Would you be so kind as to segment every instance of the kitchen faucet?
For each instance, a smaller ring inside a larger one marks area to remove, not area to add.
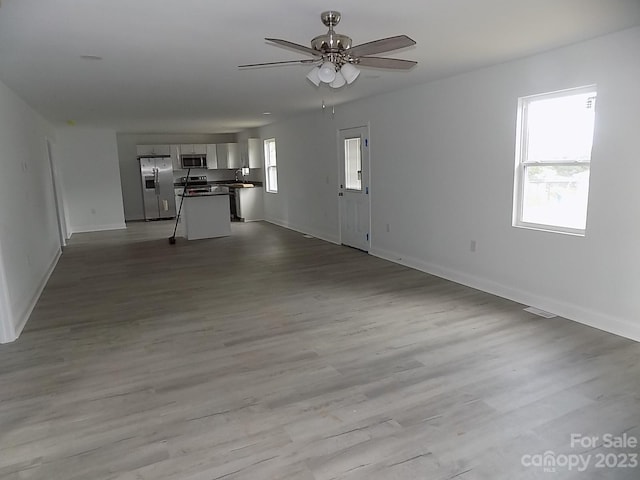
[[[235,181],[238,182],[240,181],[239,176],[239,174],[242,175],[242,180],[244,183],[244,176],[242,172],[242,170],[241,168],[235,171]]]

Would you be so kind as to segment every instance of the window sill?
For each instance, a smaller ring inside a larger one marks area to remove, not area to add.
[[[586,231],[584,230],[572,229],[548,225],[528,223],[515,223],[511,225],[516,228],[519,228],[528,230],[532,230],[549,233],[560,234],[577,237],[586,237]]]

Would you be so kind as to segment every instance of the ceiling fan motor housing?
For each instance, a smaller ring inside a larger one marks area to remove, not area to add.
[[[336,53],[350,48],[352,43],[351,38],[345,35],[338,34],[331,30],[328,34],[318,36],[313,39],[310,46],[315,50],[317,50],[323,53]]]
[[[334,11],[326,11],[321,14],[321,19],[324,25],[330,28],[326,34],[315,37],[311,42],[311,47],[322,54],[322,58],[335,64],[337,69],[342,64],[351,62],[345,51],[349,49],[352,45],[352,39],[348,36],[336,33],[333,28],[338,24],[341,18],[340,12]]]

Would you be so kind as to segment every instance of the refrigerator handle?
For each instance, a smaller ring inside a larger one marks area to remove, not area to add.
[[[154,168],[154,180],[156,196],[160,194],[159,173],[159,169],[158,168]]]

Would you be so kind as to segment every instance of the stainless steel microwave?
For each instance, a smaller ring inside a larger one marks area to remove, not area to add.
[[[184,154],[180,156],[181,165],[183,169],[196,168],[207,168],[207,159],[206,154]]]

